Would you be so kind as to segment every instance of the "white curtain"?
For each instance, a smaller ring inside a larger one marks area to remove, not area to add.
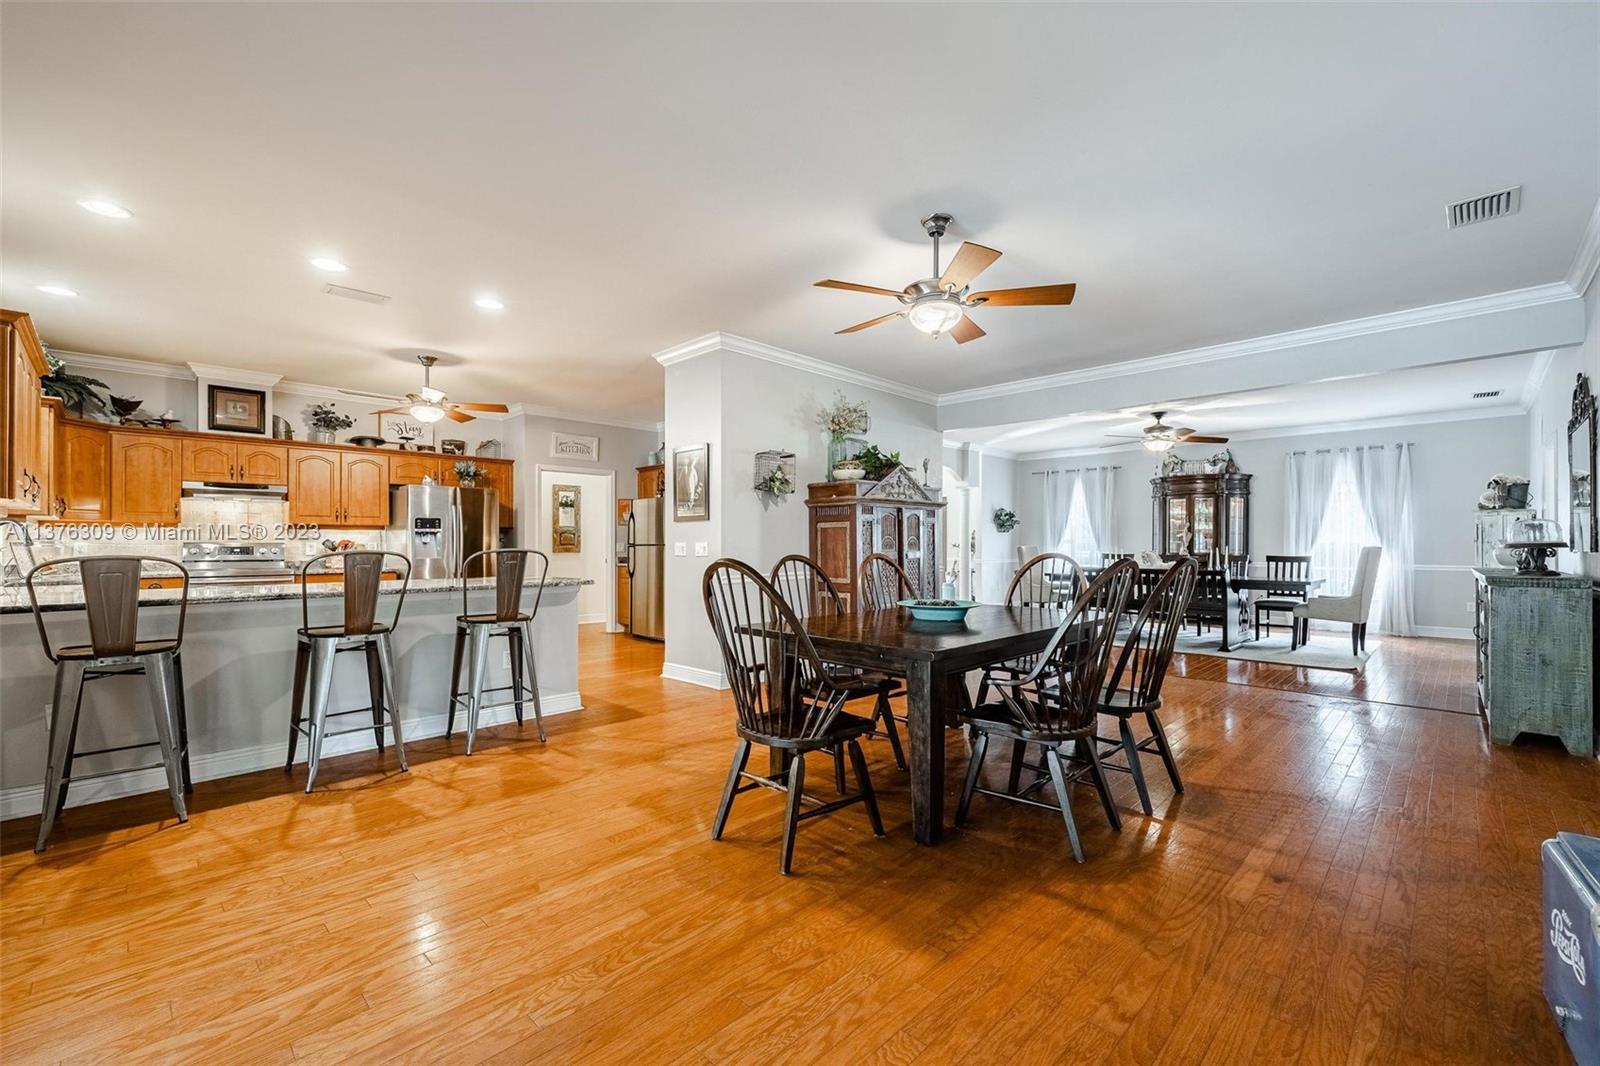
[[[1115,498],[1115,467],[1098,467],[1081,470],[1080,479],[1089,526],[1100,552],[1111,552],[1117,550]],[[1099,560],[1085,560],[1086,564],[1092,565]]]
[[[1288,554],[1311,555],[1316,542],[1333,488],[1335,466],[1338,457],[1331,451],[1291,452],[1286,459],[1286,529],[1285,542]]]
[[[1050,470],[1043,473],[1044,535],[1040,543],[1043,551],[1054,551],[1064,535],[1068,522],[1073,494],[1076,484],[1076,474],[1063,471]]]
[[[1414,552],[1411,473],[1412,444],[1398,444],[1391,446],[1372,446],[1351,448],[1349,460],[1357,495],[1383,551],[1375,593],[1376,616],[1373,620],[1379,632],[1406,636],[1415,635],[1413,566]]]

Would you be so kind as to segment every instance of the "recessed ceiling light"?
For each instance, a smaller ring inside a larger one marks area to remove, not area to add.
[[[107,200],[95,199],[78,200],[78,205],[87,211],[104,217],[116,219],[127,219],[132,217],[132,212],[116,203]]]
[[[499,299],[492,295],[485,294],[477,296],[474,300],[474,305],[481,309],[491,311],[499,311],[504,309],[504,303]]]
[[[345,264],[334,258],[323,256],[319,256],[310,258],[310,263],[316,268],[323,271],[341,273],[345,272],[349,269]]]
[[[39,291],[51,295],[62,297],[75,297],[79,294],[69,287],[57,284],[46,284],[35,286]]]

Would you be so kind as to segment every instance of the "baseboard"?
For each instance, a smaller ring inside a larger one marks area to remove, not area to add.
[[[578,624],[582,625],[587,624],[602,624],[608,622],[608,616],[603,613],[579,615],[578,620]]]
[[[661,675],[665,679],[678,681],[713,689],[722,690],[729,688],[725,675],[720,673],[680,664],[664,662]]]
[[[191,774],[195,781],[212,780],[282,766],[287,744],[287,722],[284,742],[191,756]],[[70,789],[68,807],[75,807],[131,795],[163,791],[167,788],[163,769],[140,770],[87,781]],[[40,814],[43,783],[0,790],[0,820]],[[443,736],[448,714],[440,713],[401,719],[407,741]],[[546,717],[583,709],[578,691],[563,693],[541,693],[541,712]],[[323,749],[324,757],[375,749],[371,739],[358,733],[329,738]],[[480,720],[480,728],[515,721],[515,707],[485,709]],[[298,762],[305,762],[305,745],[302,739]]]
[[[1415,626],[1415,636],[1447,639],[1466,640],[1471,640],[1475,639],[1471,628],[1429,626]]]

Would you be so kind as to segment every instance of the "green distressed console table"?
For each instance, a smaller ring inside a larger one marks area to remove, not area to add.
[[[1571,754],[1594,755],[1592,582],[1589,577],[1563,574],[1543,577],[1518,575],[1513,569],[1474,569],[1477,603],[1474,631],[1477,645],[1477,684],[1480,709],[1489,723],[1490,738],[1496,743],[1509,743],[1525,732],[1559,738]]]

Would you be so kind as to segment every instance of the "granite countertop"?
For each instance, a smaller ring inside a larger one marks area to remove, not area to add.
[[[295,582],[260,584],[213,584],[192,581],[189,590],[190,608],[208,603],[233,603],[299,600],[303,586]],[[44,611],[80,610],[84,603],[80,584],[74,583],[35,587],[40,605]],[[0,588],[0,614],[31,613],[32,608],[26,587],[18,585]],[[407,595],[451,593],[460,594],[462,583],[459,579],[414,579],[408,584]],[[177,603],[181,597],[179,589],[147,589],[140,592],[141,604]],[[343,591],[342,582],[312,583],[308,588],[309,598],[339,597]],[[543,587],[570,587],[594,584],[591,578],[548,577],[542,583]],[[465,582],[471,590],[493,590],[495,578],[476,578]],[[380,586],[380,595],[398,595],[401,582],[385,581]],[[538,587],[540,582],[531,579],[524,582],[524,588]]]

